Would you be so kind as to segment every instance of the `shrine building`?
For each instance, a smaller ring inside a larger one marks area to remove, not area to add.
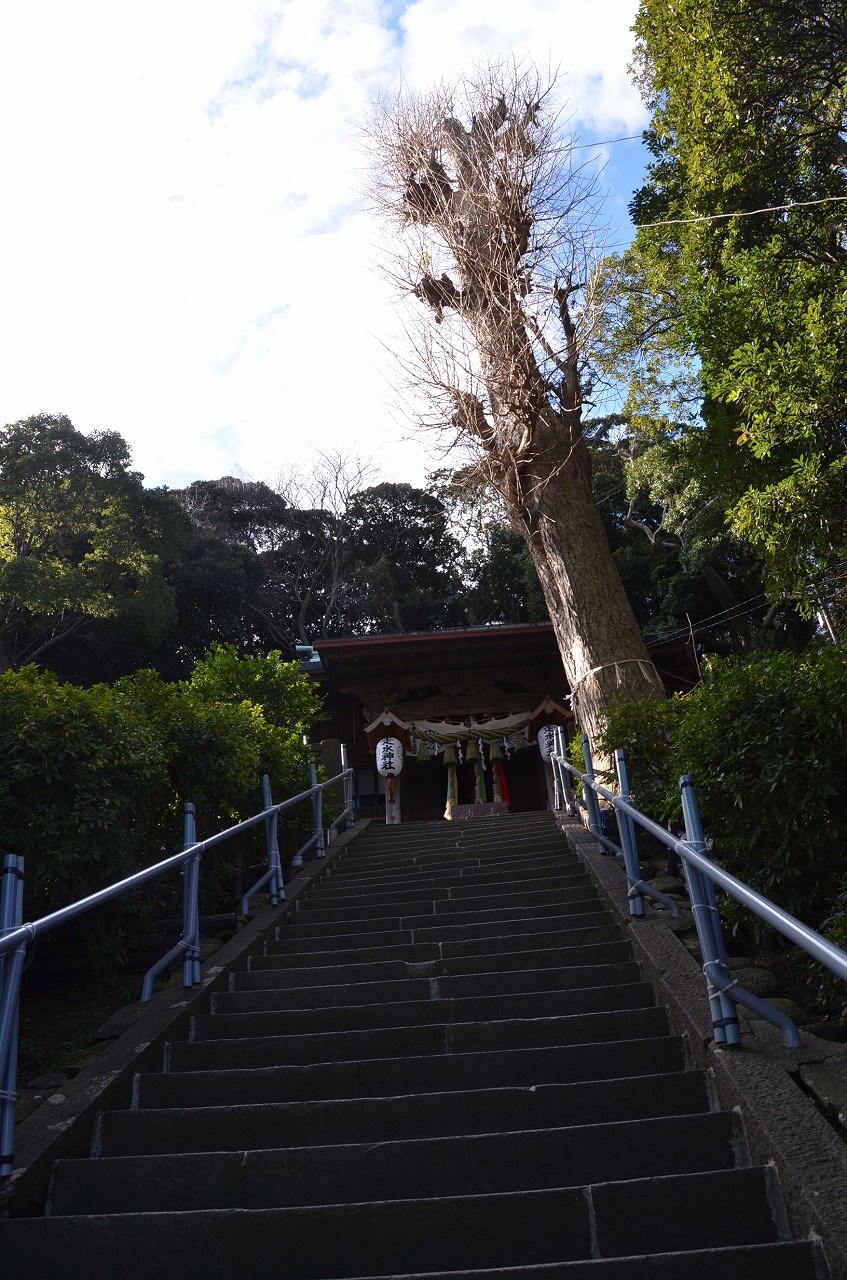
[[[304,668],[320,685],[325,698],[325,720],[317,727],[321,738],[344,742],[354,774],[356,804],[361,815],[394,823],[546,809],[552,803],[551,776],[538,745],[539,731],[549,724],[569,723],[569,688],[551,623],[501,625],[457,630],[339,638],[316,641]],[[683,688],[692,683],[690,654],[659,642],[650,645],[650,656],[669,688]],[[389,768],[380,773],[376,750],[383,739],[391,740]]]

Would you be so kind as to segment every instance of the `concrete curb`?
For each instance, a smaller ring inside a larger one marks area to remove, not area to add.
[[[847,1144],[822,1114],[815,1100],[800,1084],[800,1069],[805,1065],[845,1058],[847,1046],[825,1041],[801,1029],[802,1049],[787,1050],[775,1029],[761,1021],[749,1019],[740,1008],[743,1049],[725,1051],[714,1047],[705,982],[700,966],[672,930],[668,916],[656,915],[640,922],[629,917],[626,876],[620,860],[600,854],[597,843],[578,820],[558,815],[559,827],[586,868],[606,903],[624,926],[646,977],[653,981],[677,1032],[687,1038],[696,1066],[712,1071],[721,1106],[738,1109],[743,1117],[752,1161],[776,1166],[792,1228],[797,1235],[818,1237],[823,1241],[833,1280],[847,1280]]]
[[[97,1111],[130,1107],[134,1076],[139,1072],[154,1072],[161,1069],[164,1042],[185,1035],[191,1015],[206,1010],[210,993],[224,988],[228,970],[245,968],[248,954],[281,922],[300,894],[331,868],[333,861],[371,821],[362,819],[336,837],[323,859],[310,861],[285,884],[286,901],[277,908],[261,908],[236,935],[217,950],[202,970],[200,986],[190,990],[170,989],[154,995],[141,1018],[120,1037],[109,1044],[96,1060],[63,1086],[15,1128],[14,1172],[0,1189],[0,1211],[17,1217],[42,1214],[54,1160],[87,1156]]]

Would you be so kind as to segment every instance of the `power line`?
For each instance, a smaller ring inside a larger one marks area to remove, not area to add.
[[[571,149],[576,150],[597,148],[631,140],[639,140],[643,137],[642,133],[637,135],[629,135],[617,138],[589,144],[580,144],[576,145]]]
[[[776,206],[769,206],[747,211],[738,211],[693,217],[633,224],[637,229],[689,224],[729,219],[735,217],[748,217],[762,214],[782,211],[834,202],[847,202],[847,195],[821,198],[807,201],[798,201]]]
[[[693,631],[695,635],[718,628],[767,606],[767,602],[762,592],[756,596],[748,598],[729,608],[707,616],[693,624]],[[811,577],[809,581],[810,590],[824,583],[833,584],[847,577],[847,564],[831,571],[822,570],[816,577]],[[688,637],[691,633],[692,627],[686,627],[670,632],[661,634],[661,641],[668,641]],[[819,603],[813,599],[812,604]]]

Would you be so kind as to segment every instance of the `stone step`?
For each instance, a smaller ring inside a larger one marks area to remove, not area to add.
[[[374,1142],[524,1129],[593,1124],[704,1112],[710,1110],[710,1082],[703,1072],[680,1072],[565,1084],[540,1084],[522,1088],[499,1088],[385,1097],[244,1105],[110,1111],[99,1115],[92,1155],[111,1156],[237,1150],[337,1143]]]
[[[381,875],[356,876],[337,873],[327,876],[326,897],[323,888],[314,887],[301,901],[303,907],[325,901],[328,907],[365,902],[372,898],[397,898],[424,894],[437,896],[445,891],[452,893],[497,895],[516,893],[550,884],[564,886],[586,883],[585,869],[579,863],[565,864],[556,858],[524,867],[504,866],[486,870],[477,865],[466,870],[434,875],[426,873],[393,874],[389,871]]]
[[[829,1274],[821,1248],[816,1241],[782,1241],[769,1244],[634,1256],[500,1269],[447,1271],[394,1275],[382,1280],[691,1280],[694,1276],[698,1280],[827,1280]],[[344,1280],[368,1280],[360,1276]]]
[[[275,931],[279,936],[291,931],[297,934],[361,933],[396,928],[413,928],[442,923],[453,926],[461,924],[513,919],[523,922],[531,920],[536,913],[553,914],[567,914],[571,908],[576,912],[599,909],[601,904],[595,890],[591,886],[579,885],[574,887],[546,889],[538,894],[496,897],[435,900],[428,899],[415,902],[397,902],[388,906],[381,904],[359,909],[342,908],[325,910],[305,907],[301,911],[291,913]]]
[[[212,1039],[287,1035],[412,1026],[427,1024],[437,1025],[518,1018],[537,1018],[545,1016],[571,1016],[628,1009],[655,1007],[655,993],[652,984],[641,983],[618,986],[474,997],[463,999],[430,999],[378,1003],[345,1007],[271,1011],[246,1011],[226,1014],[221,1012],[193,1016],[190,1039],[197,1041]]]
[[[668,1253],[681,1249],[706,1250],[776,1242],[781,1236],[769,1202],[770,1171],[756,1168],[537,1191],[263,1210],[237,1209],[13,1219],[0,1220],[0,1244],[6,1272],[17,1280],[40,1280],[60,1273],[63,1280],[89,1280],[93,1273],[124,1280],[149,1280],[152,1264],[159,1275],[165,1258],[170,1274],[185,1280],[248,1280],[258,1274],[284,1273],[299,1280],[337,1280],[486,1270]]]
[[[634,961],[608,965],[574,966],[567,968],[534,969],[431,978],[407,978],[383,982],[345,983],[284,989],[267,988],[212,993],[211,1012],[232,1013],[289,1009],[313,1009],[385,1002],[491,997],[548,991],[557,992],[567,987],[575,989],[598,986],[616,986],[640,982],[640,969]]]
[[[346,921],[363,929],[374,919],[417,917],[425,915],[445,915],[499,912],[510,910],[517,912],[540,905],[584,900],[589,895],[596,897],[596,892],[587,880],[579,879],[564,883],[558,878],[544,878],[539,889],[526,889],[519,892],[492,892],[469,893],[451,889],[425,891],[415,898],[410,895],[393,895],[387,903],[382,896],[369,896],[366,902],[355,898],[350,906],[326,907],[308,904],[291,914],[290,923],[298,928],[305,924],[330,923]],[[340,902],[350,901],[349,896],[339,897]],[[328,901],[321,896],[315,903]]]
[[[370,921],[371,929],[345,930],[342,924],[313,925],[306,920],[302,925],[279,927],[277,941],[267,941],[264,954],[289,954],[336,943],[345,950],[386,946],[409,945],[425,942],[488,936],[493,937],[519,933],[525,936],[579,926],[587,916],[594,922],[611,920],[609,913],[601,909],[595,894],[589,893],[581,898],[558,904],[540,905],[528,916],[526,908],[496,912],[463,913],[458,919],[454,916],[439,917],[432,913],[422,916],[381,918]]]
[[[715,1110],[709,1074],[689,1071],[685,1041],[671,1036],[665,1014],[549,814],[454,825],[438,822],[402,829],[372,828],[331,862],[308,890],[280,913],[276,934],[189,1023],[189,1039],[166,1045],[162,1072],[136,1075],[131,1109],[99,1115],[89,1158],[57,1161],[47,1218],[0,1219],[0,1255],[10,1276],[146,1280],[152,1272],[189,1280],[245,1280],[281,1271],[295,1280],[481,1280],[488,1276],[516,1280],[691,1280],[824,1280],[817,1246],[788,1243],[774,1170],[745,1168],[748,1150],[736,1115]]]
[[[391,839],[378,845],[362,840],[348,846],[337,859],[337,865],[346,867],[357,866],[366,869],[377,869],[385,864],[397,867],[476,861],[483,863],[510,859],[523,861],[558,853],[566,860],[574,860],[576,856],[562,835],[554,829],[529,838],[512,838],[450,841],[442,843],[424,840]]]
[[[397,961],[411,963],[475,956],[480,957],[518,951],[549,949],[557,945],[574,947],[615,941],[621,934],[607,911],[593,911],[567,917],[561,925],[552,927],[548,921],[536,930],[530,924],[526,931],[516,932],[517,924],[506,924],[501,935],[495,925],[490,933],[469,938],[461,932],[458,940],[437,940],[371,946],[300,951],[290,950],[285,943],[277,945],[284,949],[281,953],[250,957],[250,971],[275,968],[310,967],[327,963],[340,966]]]
[[[733,1113],[721,1112],[601,1124],[407,1140],[199,1153],[133,1156],[59,1161],[54,1174],[50,1211],[55,1215],[157,1212],[232,1208],[259,1209],[463,1195],[472,1187],[475,1194],[492,1194],[733,1169],[741,1135]]]
[[[172,1043],[166,1047],[167,1071],[196,1071],[338,1062],[405,1055],[459,1055],[475,1052],[583,1044],[657,1036],[668,1033],[667,1013],[663,1008],[651,1008],[559,1017],[544,1017],[426,1026],[392,1027],[375,1030],[330,1032]]]
[[[684,1041],[664,1034],[654,1037],[573,1045],[515,1049],[325,1062],[255,1068],[240,1064],[236,1067],[138,1074],[134,1084],[135,1105],[141,1108],[227,1106],[272,1102],[412,1095],[422,1093],[511,1087],[528,1088],[543,1084],[562,1084],[682,1071],[686,1062]]]
[[[329,963],[330,956],[321,956],[322,963],[310,966],[286,964],[284,969],[254,969],[234,972],[230,977],[231,989],[236,991],[269,988],[299,987],[326,984],[337,985],[340,977],[351,983],[380,982],[420,976],[435,978],[445,975],[483,974],[526,969],[541,969],[623,962],[631,959],[631,949],[612,926],[595,942],[572,946],[545,947],[459,956],[452,954],[437,960],[411,964],[398,960],[346,965],[342,967]],[[614,935],[617,941],[608,941]]]
[[[372,892],[380,887],[399,889],[422,887],[431,882],[433,886],[448,885],[451,881],[513,885],[527,877],[575,873],[583,870],[582,865],[564,844],[558,843],[531,855],[516,855],[513,849],[506,849],[487,858],[462,856],[443,858],[436,860],[420,858],[400,862],[391,858],[376,860],[350,854],[333,863],[327,876],[327,887],[332,889],[360,887],[362,891]]]

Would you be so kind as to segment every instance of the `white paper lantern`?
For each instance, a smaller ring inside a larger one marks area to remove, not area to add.
[[[549,724],[539,729],[537,735],[537,741],[541,756],[547,762],[555,750],[556,744],[555,727]]]
[[[385,737],[380,740],[376,749],[376,764],[379,774],[384,777],[393,777],[401,772],[403,765],[404,751],[402,743],[398,739],[391,737]]]

